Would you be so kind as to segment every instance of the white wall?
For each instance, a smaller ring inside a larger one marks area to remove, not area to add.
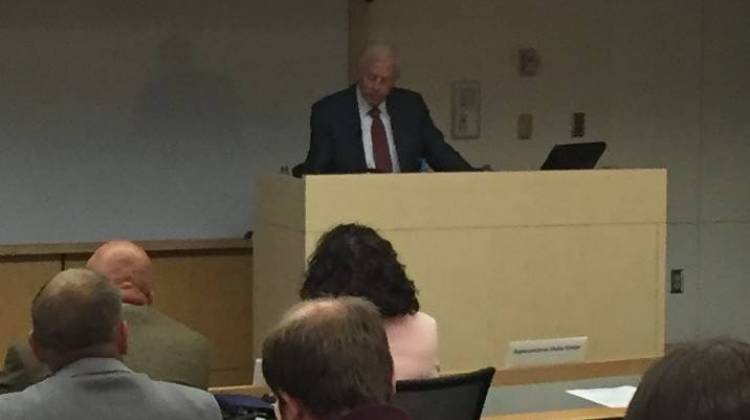
[[[253,225],[252,204],[256,173],[278,172],[281,165],[293,165],[303,159],[307,148],[309,105],[323,94],[347,85],[347,4],[345,0],[307,1],[228,0],[219,2],[187,2],[168,0],[132,4],[110,0],[76,0],[69,2],[30,0],[0,13],[0,146],[0,243],[95,241],[115,237],[147,239],[238,237]]]
[[[701,194],[700,229],[698,238],[700,273],[698,300],[699,334],[717,333],[738,335],[750,339],[750,228],[750,188],[747,184],[750,174],[750,76],[750,3],[739,0],[705,1],[702,73],[702,107]]]
[[[553,143],[570,142],[570,114],[579,111],[587,113],[586,141],[605,140],[609,146],[600,164],[606,167],[666,167],[669,171],[667,268],[684,268],[686,279],[686,293],[668,296],[667,339],[672,342],[700,335],[727,333],[750,339],[750,250],[750,189],[745,185],[750,173],[750,30],[750,2],[738,0],[473,0],[469,1],[447,0],[378,0],[367,6],[370,38],[392,42],[401,47],[403,67],[401,85],[422,91],[440,128],[449,133],[450,81],[474,78],[482,83],[482,137],[475,141],[452,142],[474,164],[490,163],[498,170],[536,169]],[[517,74],[516,49],[531,46],[541,54],[542,66],[538,77],[524,79]],[[515,120],[522,111],[534,114],[534,139],[515,140]]]

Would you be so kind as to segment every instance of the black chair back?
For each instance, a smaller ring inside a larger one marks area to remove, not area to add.
[[[479,420],[484,406],[485,400],[495,372],[493,366],[476,371],[467,373],[443,376],[437,378],[416,380],[405,380],[396,382],[396,393],[393,399],[393,404],[407,412],[413,420]]]

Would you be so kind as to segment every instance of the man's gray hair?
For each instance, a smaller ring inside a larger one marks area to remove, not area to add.
[[[43,348],[61,355],[82,352],[92,348],[113,342],[121,317],[121,299],[119,290],[102,275],[87,269],[68,269],[56,275],[39,290],[32,303],[32,318],[34,339]]]
[[[359,67],[360,74],[372,63],[382,61],[389,61],[393,62],[395,69],[395,77],[398,78],[400,74],[400,61],[398,49],[394,45],[385,43],[369,43],[363,50],[359,57]]]

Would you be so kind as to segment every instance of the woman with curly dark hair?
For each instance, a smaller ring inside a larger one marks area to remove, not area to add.
[[[305,281],[300,292],[301,299],[310,299],[327,296],[358,296],[369,300],[377,306],[383,316],[391,354],[394,360],[394,373],[397,380],[433,377],[438,375],[437,338],[437,325],[432,317],[420,311],[416,288],[413,281],[408,278],[391,243],[383,238],[372,228],[358,224],[341,224],[323,235],[309,261]]]

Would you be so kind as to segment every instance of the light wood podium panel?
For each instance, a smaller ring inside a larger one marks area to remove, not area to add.
[[[604,170],[600,171],[575,171],[339,175],[309,176],[302,180],[278,176],[261,180],[259,219],[256,224],[254,313],[257,355],[265,332],[296,299],[308,257],[320,235],[338,223],[357,222],[373,226],[393,244],[419,290],[423,310],[438,319],[441,365],[447,371],[469,370],[486,364],[503,368],[510,340],[579,336],[589,336],[588,362],[661,356],[664,345],[664,285],[666,218],[666,170]]]
[[[306,243],[306,185],[304,181],[283,176],[269,176],[261,180],[257,186],[256,197],[257,208],[255,228],[253,236],[254,263],[253,270],[253,320],[254,342],[253,346],[255,358],[261,357],[263,339],[285,310],[298,301],[297,294],[302,282],[307,252]],[[258,283],[256,275],[261,275],[265,280]],[[256,247],[256,243],[262,243],[262,247]]]

